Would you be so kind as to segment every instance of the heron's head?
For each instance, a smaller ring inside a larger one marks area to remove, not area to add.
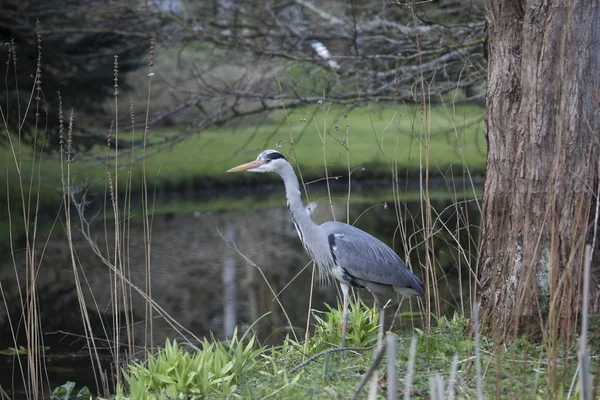
[[[285,157],[279,152],[274,150],[266,150],[259,154],[256,160],[235,167],[228,170],[227,172],[237,172],[244,171],[264,173],[265,172],[278,172],[287,164],[289,164]]]

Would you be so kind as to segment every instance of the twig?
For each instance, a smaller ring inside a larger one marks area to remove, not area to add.
[[[71,201],[76,208],[80,221],[80,230],[84,237],[91,247],[92,250],[103,263],[125,283],[129,285],[148,302],[152,305],[152,306],[178,334],[190,341],[186,335],[188,335],[198,342],[202,342],[198,337],[178,322],[155,301],[149,297],[142,289],[132,283],[128,278],[123,275],[111,261],[104,256],[93,239],[89,222],[85,217],[85,207],[86,203],[85,196],[79,201],[75,198],[76,192],[70,191]]]
[[[455,396],[455,386],[457,378],[458,364],[458,354],[455,354],[453,358],[450,377],[449,378],[447,399],[450,400],[454,400]]]
[[[253,267],[257,268],[267,286],[277,302],[281,309],[289,325],[291,331],[293,335],[296,342],[299,342],[295,332],[294,327],[283,305],[277,296],[277,293],[273,289],[271,285],[260,267],[243,254],[238,248],[235,242],[229,243],[224,237],[222,233],[218,227],[217,232],[227,247],[236,251],[247,263]]]
[[[273,392],[261,398],[261,400],[263,400],[271,397],[277,394],[285,389],[290,386],[290,383],[288,383],[283,386],[279,388]]]
[[[283,287],[277,294],[275,298],[271,301],[273,302],[277,300],[274,299],[279,298],[279,297],[295,280],[296,279],[304,272],[313,261],[311,260]]]
[[[314,261],[312,261],[313,265],[311,277],[311,282],[309,296],[309,300],[307,317],[305,333],[305,338],[304,349],[303,360],[308,351],[307,352],[309,340],[309,332],[311,316],[312,304],[314,284],[315,274],[316,270],[316,266]]]
[[[1,388],[3,387],[0,387],[0,394],[2,399],[5,399],[10,400],[10,398],[6,392]]]
[[[592,386],[590,376],[590,367],[589,350],[587,346],[588,314],[589,295],[590,275],[590,270],[592,258],[592,246],[588,244],[585,248],[584,279],[583,298],[583,303],[580,344],[579,357],[580,393],[580,400],[588,400],[592,398]]]
[[[380,370],[376,369],[373,372],[373,374],[368,394],[368,400],[377,400],[377,393],[379,377],[379,371]]]
[[[484,400],[482,385],[481,366],[480,338],[479,331],[479,315],[478,304],[474,302],[473,307],[474,330],[475,340],[476,369],[476,378],[477,388],[478,400]]]
[[[444,400],[444,381],[440,373],[436,371],[433,375],[431,375],[429,379],[430,389],[430,398],[437,400]]]
[[[417,337],[413,336],[411,340],[410,352],[409,353],[408,371],[405,379],[405,383],[404,400],[410,400],[412,389],[412,381],[413,381],[415,361],[416,355]]]
[[[306,185],[308,185],[322,181],[337,180],[340,178],[344,177],[340,175],[339,176],[335,176],[325,177],[313,180],[313,181],[306,182]]]
[[[362,351],[371,349],[376,346],[371,346],[373,347],[361,348],[344,347],[332,348],[328,349],[321,352],[309,358],[305,361],[292,369],[287,373],[291,374],[295,372],[324,355],[334,352],[345,351],[345,350],[352,351]]]
[[[368,370],[363,377],[358,385],[352,398],[353,400],[358,398],[360,392],[366,383],[377,368],[383,358],[383,354],[384,354],[387,346],[384,340],[379,348],[375,356],[371,365]]]
[[[387,400],[397,400],[397,385],[396,362],[396,345],[395,336],[388,332],[387,335]]]

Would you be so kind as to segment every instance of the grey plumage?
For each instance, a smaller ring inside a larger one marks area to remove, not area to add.
[[[425,289],[421,280],[412,273],[394,251],[381,241],[356,227],[340,222],[328,222],[318,225],[313,222],[303,205],[298,180],[291,165],[280,152],[272,150],[265,150],[253,161],[231,169],[227,172],[249,171],[254,172],[276,172],[282,177],[285,186],[288,210],[303,245],[317,264],[321,277],[332,277],[340,281],[342,285],[344,311],[342,333],[342,346],[344,346],[348,309],[348,296],[349,286],[364,287],[372,293],[380,309],[381,317],[380,330],[383,326],[383,308],[376,294],[391,293],[396,292],[404,296],[421,296],[425,294]]]
[[[400,258],[392,249],[375,237],[351,225],[334,221],[322,223],[321,228],[328,234],[330,246],[337,257],[337,262],[348,276],[357,282],[349,282],[351,286],[362,286],[374,292],[384,294],[394,291],[406,296],[422,296],[425,292],[422,282],[408,269]]]

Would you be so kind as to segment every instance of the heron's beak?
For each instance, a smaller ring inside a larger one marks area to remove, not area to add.
[[[256,168],[262,165],[264,163],[263,162],[256,160],[235,167],[228,170],[225,172],[238,172],[245,171],[251,169]]]

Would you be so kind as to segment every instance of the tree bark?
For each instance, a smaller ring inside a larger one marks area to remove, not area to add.
[[[582,303],[581,295],[584,245],[593,241],[598,183],[598,168],[600,120],[600,0],[550,0],[486,0],[486,21],[488,37],[488,86],[486,100],[487,171],[483,202],[483,230],[480,269],[480,298],[483,321],[506,341],[523,332],[538,332],[546,328],[561,332],[573,328]],[[600,307],[597,241],[591,283],[590,312],[598,312]]]

